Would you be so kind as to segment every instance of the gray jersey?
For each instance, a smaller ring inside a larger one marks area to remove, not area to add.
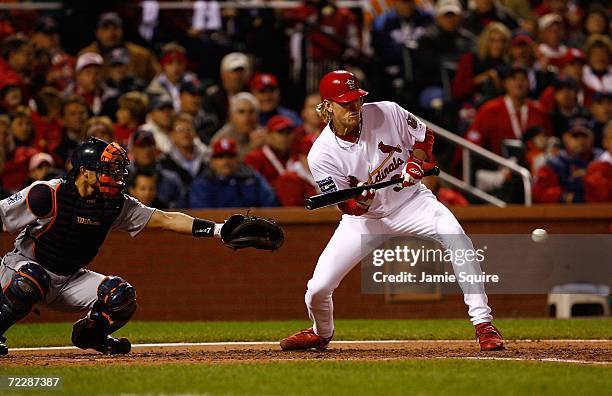
[[[33,254],[33,241],[26,231],[28,229],[35,230],[42,229],[54,220],[55,211],[51,210],[48,215],[39,216],[35,215],[28,202],[28,194],[32,187],[38,184],[46,184],[55,192],[62,181],[61,179],[54,179],[50,181],[37,182],[5,199],[0,201],[0,218],[5,229],[10,233],[20,232],[15,241],[15,247],[20,254],[34,261]],[[141,230],[145,228],[155,209],[146,206],[133,197],[125,195],[125,200],[121,212],[111,226],[111,230],[126,231],[133,237],[139,234]],[[54,208],[54,201],[50,207]]]

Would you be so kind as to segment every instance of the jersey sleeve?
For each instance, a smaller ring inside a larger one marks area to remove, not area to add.
[[[35,222],[40,218],[49,216],[52,212],[53,198],[52,188],[48,183],[35,183],[29,186],[5,199],[0,201],[0,218],[5,229],[11,234],[16,232]]]
[[[414,115],[400,106],[394,103],[393,109],[395,122],[402,141],[406,147],[412,147],[417,142],[423,142],[425,139],[427,129],[426,124]]]
[[[145,228],[151,217],[155,209],[147,206],[131,196],[125,195],[125,201],[121,212],[111,227],[111,230],[128,232],[133,238],[137,235]]]
[[[338,164],[334,164],[330,159],[325,156],[317,155],[309,155],[308,158],[309,167],[313,177],[321,193],[328,193],[348,188],[350,187],[348,178],[342,174],[338,167]]]

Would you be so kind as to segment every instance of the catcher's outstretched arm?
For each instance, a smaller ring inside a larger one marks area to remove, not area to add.
[[[160,229],[179,233],[192,235],[196,237],[205,237],[220,236],[220,230],[223,224],[216,223],[212,221],[192,217],[186,214],[179,212],[167,212],[159,210],[155,210],[152,215],[147,225],[146,229]]]

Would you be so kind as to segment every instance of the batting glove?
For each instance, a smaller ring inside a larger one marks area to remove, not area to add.
[[[366,211],[367,211],[373,202],[373,201],[375,194],[375,190],[373,189],[367,189],[369,190],[364,190],[360,195],[355,198],[357,205],[362,209]],[[363,182],[359,182],[357,186],[362,186],[366,183]]]
[[[411,155],[407,163],[402,172],[402,180],[403,178],[402,187],[408,187],[414,185],[424,177],[424,162],[420,159]]]

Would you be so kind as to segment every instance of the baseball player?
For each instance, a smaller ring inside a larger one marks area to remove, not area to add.
[[[370,252],[362,247],[362,235],[377,235],[387,237],[402,235],[413,235],[435,240],[446,250],[473,249],[472,243],[454,216],[420,181],[425,171],[433,167],[432,159],[433,133],[415,116],[393,102],[379,102],[363,104],[363,97],[369,93],[360,88],[358,79],[350,72],[340,70],[328,73],[320,80],[320,93],[322,101],[318,108],[327,125],[309,153],[308,160],[311,172],[321,191],[326,193],[355,186],[361,183],[373,183],[396,177],[399,185],[376,191],[372,189],[364,191],[362,195],[338,205],[344,216],[318,261],[312,277],[308,283],[305,301],[313,327],[299,332],[282,340],[279,345],[285,350],[325,349],[334,333],[332,293],[352,268]],[[471,320],[476,329],[476,336],[482,350],[501,350],[504,346],[501,334],[491,323],[492,315],[481,283],[467,289],[460,283]],[[478,261],[467,261],[462,264],[453,262],[453,270],[481,275]]]
[[[223,225],[177,212],[165,212],[148,207],[124,193],[129,163],[125,150],[116,143],[109,143],[96,138],[90,138],[76,149],[71,160],[73,166],[67,177],[46,182],[37,182],[8,198],[0,201],[0,218],[2,226],[10,233],[18,232],[14,250],[4,256],[0,265],[0,355],[6,355],[8,351],[3,335],[9,327],[22,319],[38,305],[65,311],[89,311],[85,316],[73,325],[72,343],[82,349],[90,348],[106,354],[122,354],[130,352],[131,344],[126,338],[115,339],[111,334],[126,324],[136,310],[136,291],[132,285],[118,276],[106,276],[84,269],[97,254],[109,231],[114,230],[127,231],[133,238],[144,229],[162,229],[199,237],[220,237],[225,244],[233,248],[252,247],[271,250],[277,249],[283,242],[282,230],[274,223],[259,218],[233,215]]]

